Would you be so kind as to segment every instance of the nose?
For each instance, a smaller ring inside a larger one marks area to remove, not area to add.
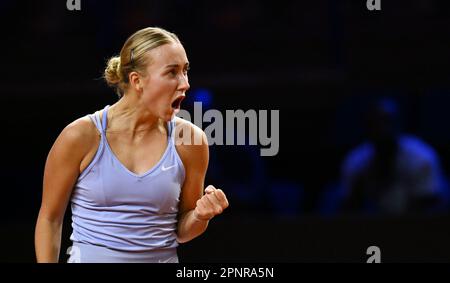
[[[182,75],[180,81],[178,89],[181,91],[186,92],[190,87],[188,80],[188,76],[186,75]]]

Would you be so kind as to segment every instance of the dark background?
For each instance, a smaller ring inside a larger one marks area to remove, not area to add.
[[[366,262],[366,248],[374,244],[380,247],[383,261],[450,261],[450,218],[446,210],[440,214],[387,217],[325,213],[323,193],[338,182],[341,163],[346,153],[363,139],[362,128],[357,115],[370,98],[388,95],[401,102],[405,130],[421,137],[438,152],[445,175],[450,175],[449,86],[450,3],[444,0],[382,1],[382,11],[367,11],[365,0],[345,1],[324,0],[312,1],[202,1],[187,0],[149,1],[103,1],[81,0],[81,11],[67,11],[65,1],[23,1],[1,0],[0,4],[1,38],[0,98],[2,135],[1,194],[1,262],[34,262],[34,227],[41,200],[43,170],[48,152],[59,133],[70,122],[116,101],[118,97],[101,79],[106,60],[119,52],[126,38],[138,29],[149,26],[159,26],[176,33],[184,45],[191,63],[190,80],[192,98],[203,89],[212,95],[215,109],[280,109],[280,151],[275,157],[256,157],[259,147],[210,147],[212,157],[207,182],[224,189],[232,204],[225,213],[211,222],[207,232],[191,242],[180,246],[180,260],[207,262],[311,262]],[[63,233],[62,256],[70,243],[70,208],[68,210]],[[192,106],[193,98],[185,106]]]

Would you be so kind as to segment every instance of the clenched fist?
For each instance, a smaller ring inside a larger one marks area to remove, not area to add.
[[[219,189],[216,189],[214,186],[210,185],[205,189],[205,193],[196,203],[196,207],[193,213],[196,218],[200,220],[206,221],[223,212],[223,210],[227,208],[229,204],[227,199],[223,191]]]

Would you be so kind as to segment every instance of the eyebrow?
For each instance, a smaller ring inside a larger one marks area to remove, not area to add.
[[[165,68],[168,68],[177,67],[177,68],[181,65],[177,64],[170,64],[165,66],[167,67]],[[189,67],[189,62],[188,62],[184,65],[187,67]]]

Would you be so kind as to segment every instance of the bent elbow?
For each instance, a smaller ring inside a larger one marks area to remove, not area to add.
[[[187,242],[191,240],[185,237],[181,237],[177,236],[176,239],[176,241],[180,244],[186,243]]]

